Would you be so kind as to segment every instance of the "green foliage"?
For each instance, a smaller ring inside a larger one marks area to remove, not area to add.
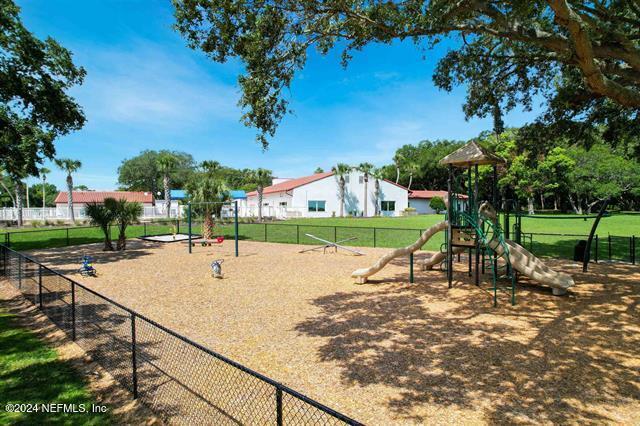
[[[446,208],[445,202],[443,198],[438,196],[434,196],[430,201],[429,206],[439,214],[445,210]]]
[[[118,237],[116,249],[120,251],[126,250],[126,230],[129,225],[138,222],[143,212],[142,204],[135,202],[129,202],[124,199],[117,200],[113,198],[106,198],[104,201],[105,210],[111,214],[113,218],[112,220],[116,222],[118,230]]]
[[[324,173],[324,169],[320,167],[317,167],[314,172],[314,174]]]
[[[79,129],[84,125],[85,118],[80,107],[67,93],[69,89],[82,83],[85,75],[85,70],[72,62],[72,53],[50,38],[41,41],[25,28],[19,17],[19,8],[10,0],[1,0],[0,5],[0,83],[0,162],[9,175],[15,178],[38,174],[38,165],[46,158],[53,158],[55,153],[54,140],[58,137]]]
[[[634,161],[626,159],[612,152],[609,147],[600,144],[593,146],[589,151],[579,147],[572,147],[568,152],[569,157],[575,162],[576,166],[568,174],[571,191],[577,198],[578,208],[582,208],[582,201],[589,212],[596,203],[610,197],[615,199],[629,193],[640,194],[640,164]]]
[[[55,164],[56,164],[58,168],[65,172],[70,176],[81,168],[82,164],[80,160],[75,160],[68,158],[61,158],[55,160]]]
[[[404,145],[397,150],[394,156],[394,165],[384,166],[384,177],[390,180],[395,180],[396,174],[396,166],[401,170],[399,183],[404,186],[408,186],[411,179],[413,188],[424,188],[434,190],[442,190],[447,188],[447,168],[439,164],[440,160],[463,145],[462,141],[439,140],[433,141],[424,140],[415,145]]]
[[[105,200],[105,204],[89,203],[85,205],[85,213],[90,219],[90,224],[98,226],[103,231],[105,239],[104,242],[104,251],[113,251],[113,246],[111,240],[110,229],[110,225],[116,218],[116,212],[115,208],[116,203]],[[114,199],[108,199],[114,201]]]
[[[43,183],[37,183],[30,186],[29,191],[29,198],[30,206],[35,207],[42,207]],[[45,195],[45,207],[55,207],[54,201],[57,196],[59,191],[55,185],[48,183],[44,183]]]
[[[342,49],[342,62],[345,67],[353,54],[368,45],[391,44],[397,40],[413,40],[418,49],[432,48],[444,39],[462,35],[463,42],[450,43],[448,52],[438,63],[433,77],[436,86],[449,91],[460,84],[468,90],[464,110],[467,116],[492,117],[497,134],[503,131],[502,115],[520,105],[529,110],[538,96],[546,97],[548,108],[539,121],[556,129],[556,136],[567,134],[566,129],[581,130],[572,133],[586,136],[596,123],[607,126],[606,140],[622,142],[622,136],[639,134],[640,86],[640,10],[634,2],[611,2],[604,4],[582,1],[535,2],[520,0],[509,2],[480,1],[454,2],[448,0],[389,2],[352,1],[348,2],[301,0],[267,0],[259,3],[236,0],[175,0],[176,27],[192,48],[202,50],[215,61],[224,62],[230,58],[239,58],[243,64],[239,82],[242,92],[240,104],[244,109],[243,122],[258,129],[258,140],[264,147],[289,109],[285,95],[296,73],[305,66],[309,50],[314,49],[324,56],[334,48]],[[545,137],[544,128],[533,126],[540,140]]]
[[[158,188],[162,188],[162,174],[158,162],[159,157],[163,155],[169,154],[175,158],[176,162],[170,173],[170,177],[173,187],[178,188],[182,188],[190,178],[194,171],[195,165],[193,158],[190,154],[176,151],[163,151],[145,150],[138,155],[132,158],[123,160],[118,169],[118,183],[122,189],[133,191],[147,191],[157,195]]]

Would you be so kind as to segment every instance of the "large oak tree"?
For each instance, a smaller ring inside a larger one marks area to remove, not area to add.
[[[18,180],[28,175],[39,175],[38,165],[45,158],[53,158],[55,153],[54,140],[60,136],[81,128],[85,122],[85,118],[80,107],[68,93],[68,89],[83,82],[86,70],[73,64],[71,52],[63,47],[51,38],[41,40],[34,36],[21,22],[18,7],[10,0],[0,0],[0,164],[9,175]]]
[[[454,38],[452,50],[440,60],[434,76],[435,85],[449,91],[456,84],[465,83],[469,93],[463,109],[468,116],[494,116],[496,132],[502,129],[502,114],[518,105],[530,108],[538,95],[546,96],[548,109],[531,128],[533,136],[542,128],[565,132],[570,129],[579,137],[588,137],[596,125],[606,125],[605,137],[612,141],[619,141],[640,131],[640,4],[634,0],[602,1],[589,2],[564,0],[530,1],[433,0],[377,1],[347,0],[174,0],[178,28],[193,48],[201,49],[216,61],[223,62],[231,57],[241,58],[246,70],[239,78],[244,122],[259,129],[258,139],[265,147],[288,109],[284,91],[289,87],[296,72],[304,67],[309,49],[314,48],[323,54],[335,47],[343,50],[342,58],[346,66],[352,53],[372,43],[390,43],[396,40],[412,39],[419,48],[429,48],[447,38]]]

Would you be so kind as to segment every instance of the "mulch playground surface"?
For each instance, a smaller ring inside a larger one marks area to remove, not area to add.
[[[552,267],[572,274],[577,282],[567,297],[554,297],[550,290],[521,279],[515,307],[510,305],[507,293],[501,295],[497,309],[492,307],[490,294],[472,284],[462,259],[453,289],[448,289],[443,272],[415,270],[415,284],[409,284],[408,259],[397,259],[365,285],[354,285],[350,272],[369,265],[390,249],[361,248],[367,255],[297,251],[310,246],[240,241],[240,257],[233,257],[233,240],[214,247],[195,246],[189,256],[185,242],[159,243],[133,240],[125,253],[102,252],[100,244],[31,251],[40,261],[205,346],[285,384],[353,418],[368,424],[413,423],[446,424],[518,423],[640,424],[640,266],[593,264],[585,275],[580,265],[566,261],[548,261]],[[83,254],[95,256],[98,278],[82,277],[76,272]],[[210,263],[221,258],[224,280],[211,278]],[[429,254],[418,253],[415,261]]]

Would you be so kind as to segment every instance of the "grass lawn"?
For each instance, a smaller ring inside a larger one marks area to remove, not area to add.
[[[444,219],[443,215],[423,215],[408,217],[342,218],[295,219],[265,224],[239,223],[239,239],[285,243],[320,244],[305,234],[311,234],[331,241],[349,239],[343,244],[355,246],[370,246],[396,248],[413,243],[423,230]],[[528,235],[524,235],[524,245],[538,255],[568,258],[573,257],[573,248],[578,240],[586,238],[595,219],[580,219],[572,215],[556,215],[554,219],[526,217],[521,221],[523,234],[566,234],[562,235],[533,235],[533,240]],[[11,247],[17,250],[24,250],[99,242],[104,238],[99,228],[71,228],[67,229],[33,229],[28,232],[10,234]],[[609,252],[608,234],[616,236],[611,239],[611,253],[613,259],[630,260],[630,236],[635,235],[640,239],[640,215],[620,214],[602,219],[597,232],[599,236],[598,259],[607,259]],[[171,233],[171,225],[159,223],[129,226],[127,236],[132,239],[143,235]],[[440,233],[430,240],[424,247],[428,250],[438,251],[444,242],[444,234]],[[218,233],[230,238],[234,235],[233,224],[218,226]],[[193,224],[193,233],[201,232],[200,224]],[[180,232],[186,232],[187,225],[183,220],[180,225]],[[116,238],[116,229],[112,227],[112,238]]]
[[[60,361],[55,350],[49,348],[30,331],[15,325],[12,315],[0,310],[0,393],[2,406],[0,406],[0,424],[15,424],[26,425],[45,424],[86,425],[111,424],[111,418],[108,414],[72,413],[49,413],[37,412],[27,413],[7,412],[4,405],[9,403],[36,404],[56,403],[82,405],[88,408],[95,402],[85,386],[84,381],[68,362]]]

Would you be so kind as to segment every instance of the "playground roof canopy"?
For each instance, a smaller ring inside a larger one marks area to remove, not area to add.
[[[446,166],[448,164],[457,167],[469,167],[473,165],[484,165],[505,163],[505,160],[489,152],[482,147],[475,141],[471,141],[457,150],[443,158],[439,163]]]

